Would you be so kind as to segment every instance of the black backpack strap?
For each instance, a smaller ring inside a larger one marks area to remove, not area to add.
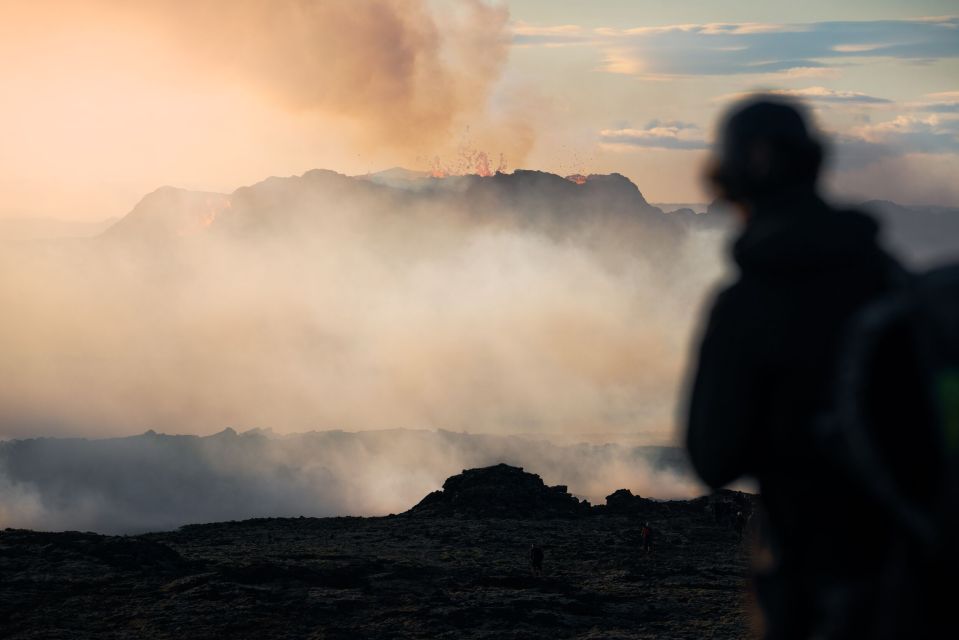
[[[959,533],[959,368],[959,265],[953,265],[915,276],[890,260],[889,271],[893,291],[867,306],[853,318],[843,340],[836,373],[833,411],[819,421],[820,442],[850,474],[853,480],[914,538],[927,553],[934,557],[955,556],[945,549]],[[872,358],[889,329],[897,325],[905,327],[911,336],[926,401],[932,412],[932,424],[921,426],[933,429],[936,440],[935,457],[927,462],[941,470],[938,493],[931,508],[918,506],[904,494],[880,453],[868,423],[867,410]]]
[[[932,271],[922,277],[915,289],[920,310],[917,314],[916,336],[923,365],[928,377],[927,385],[930,404],[933,410],[940,455],[941,483],[936,518],[942,531],[943,545],[940,555],[941,561],[959,569],[959,453],[959,264],[953,264]]]
[[[896,276],[903,278],[904,285],[898,290],[869,305],[854,318],[847,330],[838,361],[835,404],[833,413],[822,418],[818,425],[821,444],[834,456],[839,458],[841,464],[863,491],[879,504],[926,548],[938,547],[939,530],[933,518],[915,505],[903,495],[895,479],[885,464],[875,444],[864,415],[870,373],[869,360],[888,328],[911,314],[914,308],[913,298],[908,288],[913,276],[903,270]]]

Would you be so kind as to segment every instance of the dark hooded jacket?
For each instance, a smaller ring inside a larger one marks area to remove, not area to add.
[[[716,489],[746,475],[758,479],[778,565],[792,591],[783,596],[799,609],[812,607],[803,598],[823,591],[820,584],[802,585],[806,575],[817,581],[867,581],[875,578],[876,554],[882,552],[884,524],[877,509],[846,480],[842,469],[823,453],[814,434],[816,418],[830,405],[834,364],[843,329],[852,314],[890,287],[896,263],[877,245],[877,224],[863,213],[835,210],[810,192],[758,206],[732,251],[740,272],[739,279],[717,296],[705,327],[689,405],[687,446],[693,466],[703,480]],[[802,619],[812,615],[808,610],[795,615]],[[804,636],[795,623],[796,638]]]

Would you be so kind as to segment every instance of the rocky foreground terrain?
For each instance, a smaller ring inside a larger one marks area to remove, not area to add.
[[[304,518],[264,519],[185,526],[175,531],[134,536],[111,536],[74,532],[51,533],[8,529],[0,533],[0,638],[739,638],[750,635],[747,553],[737,531],[737,512],[750,513],[753,496],[728,491],[689,501],[653,501],[620,490],[608,497],[605,505],[592,506],[516,467],[501,465],[462,472],[406,513],[380,518]],[[528,561],[530,544],[540,545],[546,553],[542,575],[532,575]],[[647,520],[654,531],[652,552],[643,553],[640,531]]]

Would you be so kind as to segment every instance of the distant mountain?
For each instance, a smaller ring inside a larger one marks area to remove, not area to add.
[[[353,178],[402,189],[415,189],[424,184],[433,177],[429,172],[411,170],[400,167],[393,167],[393,168],[378,172],[358,175]]]
[[[432,178],[428,173],[396,167],[385,171],[351,177],[328,170],[311,170],[301,176],[273,177],[226,195],[163,187],[144,197],[137,206],[102,235],[107,240],[149,242],[223,234],[252,238],[276,234],[294,236],[322,231],[333,220],[356,214],[378,216],[384,227],[395,228],[397,216],[416,220],[425,225],[453,220],[467,226],[512,225],[543,233],[555,239],[596,240],[597,233],[635,251],[661,254],[689,229],[727,230],[736,224],[725,207],[712,203],[700,214],[701,206],[674,206],[666,216],[663,209],[649,204],[635,184],[620,174],[563,177],[545,172],[522,170],[485,177],[472,175]],[[869,201],[860,206],[884,222],[887,244],[911,263],[925,264],[959,258],[959,208],[907,206],[885,201]],[[615,234],[603,234],[613,222]]]
[[[102,233],[102,237],[109,239],[135,240],[156,242],[168,238],[180,238],[195,235],[202,232],[215,223],[217,217],[230,208],[230,198],[223,194],[208,192],[198,192],[166,186],[158,189],[143,197],[133,210]]]
[[[181,238],[203,233],[251,236],[320,231],[338,216],[376,215],[389,227],[391,218],[402,216],[419,219],[423,224],[458,219],[461,224],[485,226],[503,223],[542,231],[555,238],[588,234],[597,223],[617,219],[626,225],[625,229],[643,227],[642,235],[654,235],[658,242],[681,233],[681,226],[648,203],[633,182],[618,174],[585,176],[581,184],[550,173],[523,170],[486,177],[472,175],[435,178],[403,169],[393,169],[376,174],[352,177],[325,170],[312,170],[300,176],[281,178],[274,177],[227,194],[196,192],[164,187],[146,196],[132,211],[104,234],[106,240]]]

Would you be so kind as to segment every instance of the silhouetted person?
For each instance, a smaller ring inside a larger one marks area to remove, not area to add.
[[[744,226],[731,251],[740,276],[715,299],[703,335],[688,410],[687,446],[695,471],[714,489],[747,475],[757,479],[769,524],[764,557],[773,560],[756,578],[756,590],[764,613],[766,638],[847,638],[872,636],[878,595],[876,590],[888,533],[879,509],[848,481],[841,467],[824,455],[815,435],[816,418],[829,402],[835,358],[845,323],[854,312],[892,286],[898,266],[876,243],[877,223],[862,213],[836,209],[822,199],[815,188],[824,150],[796,105],[775,98],[755,97],[733,107],[721,131],[718,158],[707,175],[719,197],[734,206]]]
[[[530,568],[533,575],[540,575],[542,572],[544,553],[543,548],[535,544],[531,544],[529,552],[529,558]]]
[[[748,520],[746,515],[742,511],[738,511],[736,514],[734,524],[738,539],[741,541],[742,540],[747,523]]]
[[[644,552],[649,553],[652,548],[654,533],[649,522],[645,522],[641,530],[642,543]]]

